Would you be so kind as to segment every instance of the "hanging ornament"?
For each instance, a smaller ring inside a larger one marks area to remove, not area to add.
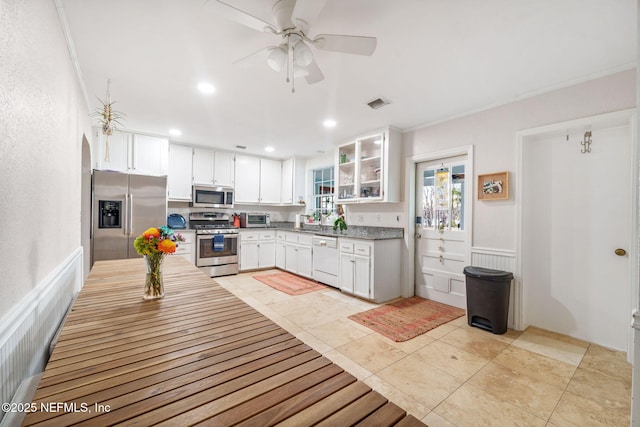
[[[106,136],[105,147],[105,156],[104,161],[109,163],[110,159],[109,138],[113,133],[116,128],[116,125],[122,125],[119,121],[124,115],[124,114],[113,109],[113,104],[116,102],[111,100],[111,95],[110,90],[111,80],[107,79],[107,86],[106,97],[105,101],[98,99],[101,104],[92,115],[98,116],[98,121],[101,127],[102,134]]]

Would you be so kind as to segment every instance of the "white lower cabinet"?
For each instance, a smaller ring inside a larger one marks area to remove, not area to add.
[[[174,254],[182,256],[193,264],[195,265],[195,247],[194,243],[196,239],[195,238],[195,231],[189,230],[173,230],[177,233],[182,235],[185,240],[184,242],[179,242]]]
[[[241,271],[274,267],[276,258],[275,251],[275,231],[240,231],[240,245],[239,270]]]
[[[313,276],[312,247],[312,235],[303,234],[292,232],[279,232],[277,240],[276,257],[276,265],[281,268],[293,273],[310,278]]]
[[[276,240],[275,257],[276,255],[275,263],[277,268],[284,270],[286,267],[286,234],[282,231],[278,231],[276,234]]]
[[[399,297],[401,293],[400,277],[401,273],[400,264],[401,239],[396,239],[369,241],[339,238],[339,258],[338,281],[341,290],[354,295],[377,302],[384,302]]]
[[[275,267],[275,244],[276,246],[275,237],[275,231],[260,231],[259,242],[259,248],[258,255],[259,263],[259,268],[268,268]]]

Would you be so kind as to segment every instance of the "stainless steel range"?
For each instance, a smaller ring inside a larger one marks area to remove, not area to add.
[[[191,228],[196,230],[196,266],[212,277],[235,274],[238,274],[238,229],[231,224],[229,214],[216,212],[199,212],[189,214],[189,224]]]

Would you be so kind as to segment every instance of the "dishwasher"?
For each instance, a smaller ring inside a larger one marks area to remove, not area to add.
[[[333,287],[338,287],[338,282],[337,278],[338,270],[338,259],[337,238],[324,237],[320,236],[313,236],[313,278],[317,281]]]

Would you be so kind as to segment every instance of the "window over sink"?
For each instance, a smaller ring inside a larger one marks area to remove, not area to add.
[[[325,214],[329,214],[333,212],[335,208],[334,197],[334,166],[325,168],[313,170],[314,198],[314,210]]]

